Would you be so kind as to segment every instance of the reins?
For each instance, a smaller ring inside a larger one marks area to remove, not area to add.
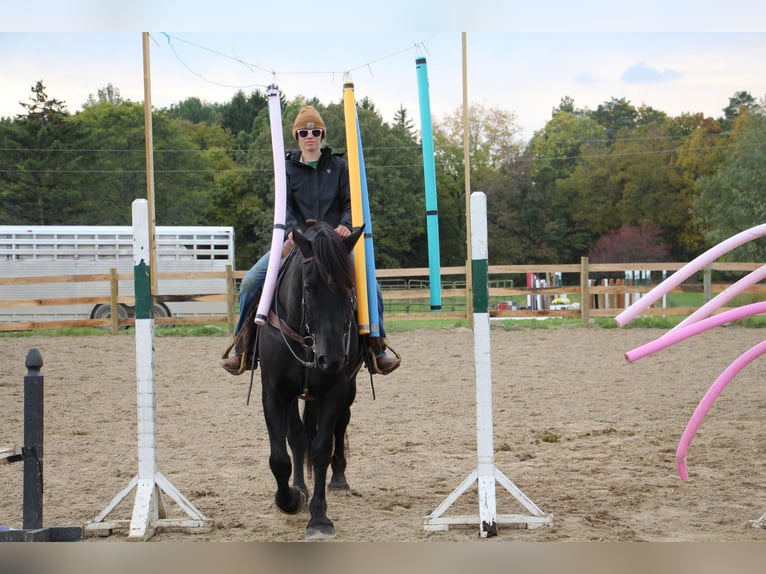
[[[269,310],[268,320],[269,324],[278,329],[285,345],[288,349],[295,360],[306,368],[315,368],[316,364],[315,343],[314,338],[306,321],[305,302],[305,298],[301,295],[301,322],[307,334],[305,337],[288,325],[286,321],[280,317],[279,304],[278,297],[274,296],[274,311]],[[287,336],[302,346],[306,354],[306,359],[300,359],[287,340]],[[284,275],[280,273],[275,290],[278,293]],[[313,261],[313,256],[302,260],[303,265]]]
[[[308,321],[309,313],[307,313],[305,297],[301,296],[301,312],[303,329],[306,334],[302,335],[290,326],[280,315],[278,297],[274,297],[274,309],[269,311],[268,318],[268,323],[279,331],[283,341],[295,360],[306,368],[316,368],[315,340],[311,326]],[[352,322],[350,313],[344,330],[345,348],[345,354],[347,358],[350,350],[351,329]],[[305,351],[306,359],[300,358],[288,341],[288,338],[301,345]],[[302,260],[302,264],[312,263],[314,259],[313,255]],[[283,275],[279,275],[276,290],[278,293]],[[354,301],[352,297],[349,302],[352,313]]]

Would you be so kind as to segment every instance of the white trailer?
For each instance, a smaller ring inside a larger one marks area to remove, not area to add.
[[[0,278],[21,278],[63,276],[62,282],[0,285],[0,301],[90,297],[109,297],[111,292],[110,281],[71,281],[75,275],[109,274],[113,268],[120,274],[133,274],[133,229],[129,226],[0,226]],[[174,226],[156,226],[157,269],[152,268],[152,274],[183,272],[225,271],[228,264],[234,269],[234,232],[232,227]],[[226,301],[173,301],[173,296],[223,294],[227,292],[226,278],[201,278],[163,279],[159,278],[157,297],[153,311],[155,316],[193,316],[227,314]],[[75,319],[105,319],[111,317],[111,306],[107,303],[24,307],[0,306],[0,321],[49,321]],[[119,296],[134,296],[134,281],[121,279],[118,283]],[[117,310],[121,319],[133,316],[133,307],[120,303]]]

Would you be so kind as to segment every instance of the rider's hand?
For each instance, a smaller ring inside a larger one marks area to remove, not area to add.
[[[344,238],[348,237],[351,233],[351,232],[347,227],[343,225],[339,225],[339,226],[335,228],[335,232],[342,238]]]

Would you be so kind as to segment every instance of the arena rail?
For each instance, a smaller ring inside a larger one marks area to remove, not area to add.
[[[492,318],[536,318],[551,317],[578,318],[586,325],[592,317],[614,317],[667,276],[682,267],[684,263],[591,263],[583,257],[580,264],[499,265],[488,266],[491,313]],[[469,292],[465,282],[465,267],[441,267],[442,293],[442,311],[430,311],[429,268],[379,269],[376,274],[381,286],[387,318],[417,320],[467,318],[471,308],[466,303]],[[113,270],[110,274],[28,277],[0,277],[0,285],[28,286],[33,284],[62,283],[110,282],[110,295],[60,298],[0,299],[0,317],[15,307],[36,307],[91,304],[111,305],[113,311],[110,318],[98,319],[88,318],[46,321],[0,320],[0,331],[22,331],[78,327],[99,327],[109,329],[116,334],[120,328],[135,326],[135,318],[119,318],[117,305],[134,305],[134,294],[119,294],[118,282],[132,280],[132,274],[120,274]],[[225,323],[232,334],[237,320],[236,309],[239,282],[247,271],[234,271],[229,267],[226,271],[159,273],[158,279],[226,279],[227,292],[177,295],[171,294],[154,295],[154,301],[159,303],[185,301],[226,302],[226,313],[191,316],[154,317],[157,326]],[[679,285],[673,292],[701,292],[705,301],[731,284],[712,282],[713,271],[744,273],[759,269],[760,263],[714,262],[706,267],[702,277]],[[673,307],[661,302],[643,311],[645,315],[688,315],[697,307]],[[766,294],[766,285],[755,284],[744,292],[750,294]]]

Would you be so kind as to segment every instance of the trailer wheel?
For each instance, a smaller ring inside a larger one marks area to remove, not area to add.
[[[152,308],[152,314],[153,318],[164,317],[170,317],[171,313],[167,307],[167,306],[162,303],[153,303]]]
[[[102,304],[96,306],[91,313],[91,319],[111,319],[112,317],[111,305],[106,305]],[[117,309],[118,315],[118,319],[126,319],[129,317],[129,313],[126,307],[122,304],[118,304]]]

